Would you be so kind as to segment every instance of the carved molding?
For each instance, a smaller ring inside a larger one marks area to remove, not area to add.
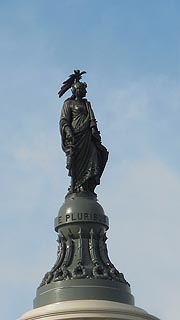
[[[100,228],[99,233],[92,227],[87,235],[87,228],[84,229],[81,227],[78,232],[78,238],[75,238],[70,228],[69,229],[68,237],[65,238],[63,234],[59,235],[58,240],[58,246],[57,259],[54,265],[50,271],[46,273],[40,285],[40,287],[52,282],[56,281],[60,281],[68,279],[82,279],[86,278],[99,279],[107,279],[116,281],[128,284],[123,275],[123,274],[118,271],[110,260],[108,256],[108,252],[106,242],[107,238],[106,233],[102,227]]]

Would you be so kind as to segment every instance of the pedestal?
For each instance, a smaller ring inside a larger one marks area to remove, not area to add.
[[[129,283],[125,280],[124,275],[117,270],[109,258],[106,242],[107,238],[106,233],[109,227],[108,217],[99,203],[95,194],[91,194],[86,192],[81,192],[68,195],[59,211],[58,215],[55,220],[55,230],[58,234],[59,243],[58,250],[57,259],[54,265],[50,271],[46,273],[37,291],[36,297],[34,300],[34,307],[36,308],[51,304],[58,302],[76,300],[99,300],[114,301],[134,305],[134,298],[131,292]]]

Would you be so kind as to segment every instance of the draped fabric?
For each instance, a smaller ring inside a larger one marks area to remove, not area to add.
[[[66,153],[67,159],[67,169],[69,170],[69,174],[72,178],[72,182],[71,189],[74,191],[81,191],[80,189],[93,192],[95,187],[100,183],[100,178],[104,169],[105,165],[107,161],[108,155],[107,149],[103,146],[97,136],[92,134],[92,128],[95,128],[98,134],[96,123],[96,121],[90,102],[83,98],[83,104],[78,104],[77,100],[66,100],[64,103],[61,114],[60,123],[60,130],[62,138],[62,150]],[[74,139],[71,145],[66,138],[66,127],[70,128],[72,132]]]

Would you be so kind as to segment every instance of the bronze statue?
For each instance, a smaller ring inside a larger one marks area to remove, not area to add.
[[[85,99],[87,84],[80,81],[84,71],[76,70],[63,84],[59,92],[60,98],[70,87],[72,91],[72,96],[65,101],[61,111],[60,126],[60,130],[62,141],[62,146],[67,158],[67,168],[71,177],[71,185],[63,203],[55,220],[55,230],[58,234],[58,247],[57,258],[53,266],[50,271],[46,273],[37,291],[37,295],[34,301],[34,307],[37,308],[52,303],[75,300],[96,300],[103,299],[107,301],[112,301],[134,305],[134,299],[131,293],[129,286],[122,273],[117,270],[109,258],[106,242],[107,238],[106,233],[109,227],[109,222],[108,218],[105,214],[103,208],[98,201],[94,189],[99,183],[108,158],[108,152],[101,142],[100,132],[98,131],[97,124],[90,102]]]
[[[100,184],[100,179],[106,164],[108,157],[108,150],[102,145],[101,140],[100,132],[98,131],[97,124],[90,102],[85,98],[87,91],[86,92],[87,84],[84,82],[80,82],[81,77],[86,71],[75,70],[74,74],[70,75],[68,80],[64,81],[60,91],[58,93],[60,98],[70,87],[72,91],[72,96],[65,101],[62,108],[60,122],[60,131],[62,139],[62,150],[66,153],[67,161],[67,165],[66,167],[69,171],[69,176],[71,176],[71,185],[68,192],[81,192],[85,191],[94,193],[95,187]]]

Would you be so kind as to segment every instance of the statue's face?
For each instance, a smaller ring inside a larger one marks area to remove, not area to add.
[[[87,92],[86,88],[82,86],[82,87],[77,88],[76,91],[76,97],[80,97],[81,98],[85,97]]]

